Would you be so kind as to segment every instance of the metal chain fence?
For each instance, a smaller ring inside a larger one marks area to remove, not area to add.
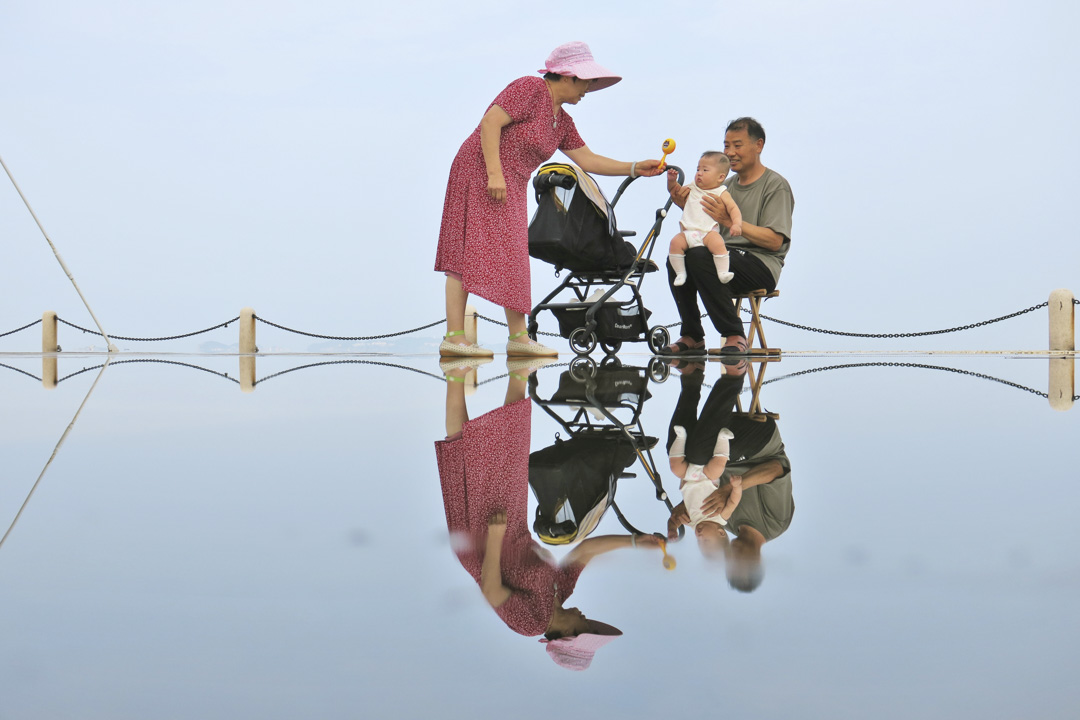
[[[0,338],[5,338],[10,335],[14,335],[18,332],[21,332],[27,328],[32,327],[36,325],[42,321],[38,317],[38,320],[28,323],[22,327],[17,327],[13,330],[9,330],[0,335]]]
[[[154,337],[145,338],[137,337],[130,337],[115,335],[109,337],[114,340],[119,340],[139,342],[166,341],[191,337],[206,333],[217,329],[226,327],[230,324],[239,320],[239,316],[208,328],[198,331],[170,336]],[[98,335],[102,335],[99,331],[86,328],[75,324],[58,317],[58,322],[83,332]]]
[[[261,317],[255,316],[256,320],[272,327],[296,334],[311,337],[323,339],[343,341],[355,341],[381,339],[400,336],[429,328],[446,322],[444,318],[425,325],[407,330],[397,332],[378,335],[362,336],[335,336],[306,332],[287,327],[267,320]]]

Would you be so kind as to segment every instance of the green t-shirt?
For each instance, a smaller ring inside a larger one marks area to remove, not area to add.
[[[794,204],[793,195],[789,184],[781,175],[767,167],[762,177],[747,185],[740,185],[736,177],[730,177],[724,183],[740,211],[744,222],[770,229],[783,236],[784,241],[779,251],[770,251],[755,245],[743,237],[730,238],[727,230],[721,226],[722,235],[728,247],[744,250],[752,254],[764,263],[777,283],[790,245],[792,216]]]
[[[744,490],[742,498],[729,520],[727,529],[735,533],[740,525],[748,525],[761,532],[767,541],[776,538],[786,530],[790,524],[794,513],[794,503],[792,492],[791,467],[778,429],[774,427],[772,435],[761,449],[750,457],[735,457],[735,451],[721,479],[721,483],[728,483],[732,474],[743,475],[756,466],[770,460],[777,460],[785,472],[767,484],[758,485]]]

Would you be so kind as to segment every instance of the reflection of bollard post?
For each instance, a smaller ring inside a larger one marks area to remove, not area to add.
[[[256,344],[255,312],[251,307],[246,307],[241,310],[239,320],[239,381],[242,392],[249,393],[253,391],[255,386],[256,360],[255,355],[258,351]]]
[[[1075,308],[1073,292],[1065,289],[1059,289],[1052,292],[1048,301],[1049,319],[1049,339],[1051,352],[1075,352]],[[1048,399],[1053,409],[1063,411],[1071,408],[1075,391],[1075,357],[1050,357],[1049,362],[1049,376]]]
[[[466,340],[470,343],[477,344],[477,315],[476,308],[471,305],[467,305],[465,309],[465,319],[464,328]]]
[[[55,356],[49,357],[44,355],[59,352],[58,336],[57,315],[54,311],[46,311],[42,318],[42,380],[44,389],[55,389],[58,381],[58,360]]]
[[[467,397],[472,395],[476,392],[478,385],[478,367],[474,367],[469,369],[464,378],[464,393]]]

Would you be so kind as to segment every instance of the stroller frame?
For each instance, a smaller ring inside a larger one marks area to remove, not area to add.
[[[657,353],[670,342],[670,335],[666,327],[660,325],[652,326],[632,339],[599,337],[597,315],[601,309],[630,310],[636,309],[645,323],[646,310],[641,295],[641,289],[646,273],[660,270],[650,258],[661,228],[673,202],[670,195],[664,205],[656,210],[654,221],[637,252],[631,267],[606,270],[570,271],[561,283],[531,310],[528,325],[528,334],[535,340],[539,327],[537,315],[544,310],[585,310],[584,323],[566,335],[571,348],[578,356],[589,355],[599,344],[607,355],[615,355],[621,348],[623,342],[647,342],[652,353]],[[628,177],[620,185],[610,205],[613,209],[635,178]],[[552,302],[565,290],[573,291],[577,302]],[[593,287],[609,287],[602,296],[585,304]],[[631,288],[631,297],[623,300],[612,300],[615,293],[625,287]],[[533,181],[538,200],[552,185],[541,188],[540,175]],[[560,177],[561,182],[551,183],[567,188],[573,187],[574,179],[565,175]],[[670,164],[668,168],[677,170],[679,184],[684,182],[683,170]],[[635,231],[616,231],[619,237],[637,236]]]

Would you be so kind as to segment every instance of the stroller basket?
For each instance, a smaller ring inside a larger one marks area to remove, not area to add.
[[[634,305],[626,306],[617,302],[606,302],[598,309],[595,316],[597,326],[596,333],[607,341],[634,341],[647,332],[647,322],[652,313],[648,309]],[[565,338],[569,338],[575,329],[586,325],[587,305],[583,303],[581,308],[554,307],[550,308],[558,321],[560,335]]]

